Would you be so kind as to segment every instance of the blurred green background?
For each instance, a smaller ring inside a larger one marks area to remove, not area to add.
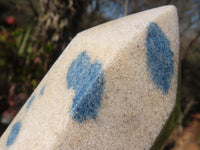
[[[81,31],[107,21],[115,19],[141,11],[165,5],[176,5],[179,16],[180,38],[181,62],[181,113],[179,122],[171,135],[164,148],[166,150],[200,150],[200,0],[162,0],[158,1],[154,0],[40,0],[36,1],[30,0],[0,0],[0,89],[0,136],[2,134],[37,85],[67,45],[76,34]]]

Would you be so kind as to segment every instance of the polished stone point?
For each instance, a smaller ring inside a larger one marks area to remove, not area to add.
[[[178,19],[176,8],[170,5],[149,10],[131,15],[112,21],[103,24],[84,31],[77,34],[42,80],[0,139],[0,150],[90,150],[155,150],[160,149],[175,125],[178,119],[179,110],[178,91],[179,38]]]

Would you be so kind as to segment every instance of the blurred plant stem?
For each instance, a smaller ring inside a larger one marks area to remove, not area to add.
[[[128,14],[128,8],[129,0],[125,0],[124,7],[124,16],[127,16]]]
[[[186,108],[185,106],[184,112],[181,113],[179,119],[178,123],[178,127],[179,135],[183,130],[183,120],[186,116],[192,107],[195,103],[196,102],[192,99],[191,98],[188,104],[187,102]]]

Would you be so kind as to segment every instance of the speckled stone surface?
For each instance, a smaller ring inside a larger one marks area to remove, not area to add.
[[[176,104],[179,52],[179,35],[178,22],[176,8],[173,6],[164,6],[135,14],[94,27],[78,34],[67,47],[37,87],[0,139],[0,150],[8,149],[11,150],[112,150],[149,150],[152,146],[165,124]]]

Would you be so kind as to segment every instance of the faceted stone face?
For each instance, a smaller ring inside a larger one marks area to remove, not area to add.
[[[17,137],[20,131],[21,127],[21,122],[19,121],[20,122],[16,122],[13,126],[7,140],[6,146],[8,147],[13,144]]]
[[[171,51],[170,44],[169,40],[167,38],[160,28],[159,28],[157,24],[153,22],[149,24],[146,37],[147,55],[147,65],[150,72],[151,77],[153,81],[157,86],[164,94],[167,94],[170,87],[171,79],[172,76],[174,72],[174,62],[172,56],[173,58],[173,52]]]
[[[101,63],[96,61],[92,64],[90,63],[90,59],[86,51],[85,51],[80,54],[79,55],[76,60],[73,61],[68,71],[67,78],[67,83],[68,89],[72,88],[76,91],[73,99],[73,103],[71,108],[70,110],[70,114],[74,120],[80,122],[80,123],[85,120],[91,118],[95,119],[98,113],[98,110],[100,106],[102,98],[103,92],[103,85],[104,83],[103,72],[102,68]]]
[[[100,25],[82,32],[77,35],[67,47],[43,79],[0,139],[0,149],[22,150],[49,149],[47,150],[64,149],[81,149],[85,150],[92,149],[107,149],[111,150],[118,149],[135,150],[155,148],[153,145],[155,141],[159,148],[160,144],[157,139],[161,139],[163,126],[167,132],[171,130],[171,123],[175,124],[177,117],[176,100],[178,71],[179,49],[179,39],[177,13],[175,6],[165,6],[135,14]],[[168,129],[167,119],[170,124]]]

